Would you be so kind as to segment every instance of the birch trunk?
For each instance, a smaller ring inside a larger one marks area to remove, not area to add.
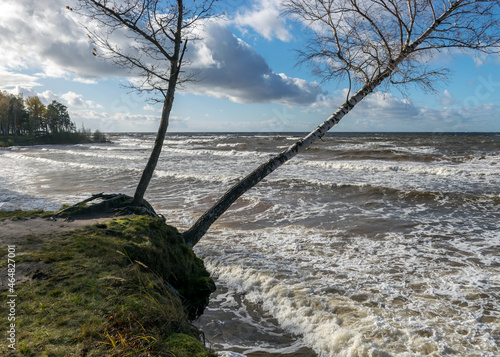
[[[190,229],[183,233],[184,238],[187,244],[192,248],[200,240],[214,222],[242,195],[261,181],[267,176],[289,160],[306,149],[323,136],[347,114],[352,108],[375,88],[378,84],[371,83],[365,86],[345,103],[322,124],[304,138],[298,141],[288,148],[265,163],[260,166],[232,187],[205,213],[201,216],[198,220]]]
[[[446,11],[438,18],[434,22],[421,36],[410,45],[402,49],[398,57],[387,65],[386,69],[371,81],[364,86],[325,121],[308,135],[268,161],[260,166],[232,187],[207,211],[200,217],[190,229],[183,233],[186,244],[192,247],[197,244],[215,221],[242,195],[261,181],[271,173],[292,158],[309,147],[316,141],[322,137],[362,100],[387,78],[402,61],[410,54],[438,27],[440,23],[450,15],[464,0],[457,1]]]
[[[158,130],[153,149],[150,156],[134,194],[132,205],[140,206],[143,202],[144,195],[148,187],[155,170],[159,157],[161,153],[169,122],[169,118],[173,104],[174,98],[175,88],[177,80],[177,74],[175,74],[175,79],[171,76],[167,92],[162,111],[160,126]],[[173,64],[171,68],[177,73],[177,66]]]
[[[167,130],[169,123],[169,119],[174,100],[174,96],[182,61],[181,48],[182,39],[181,36],[184,6],[182,0],[177,1],[178,9],[177,30],[175,34],[174,53],[170,61],[170,73],[168,86],[162,110],[160,126],[158,130],[153,149],[134,194],[132,205],[140,206],[143,202],[144,196],[154,173],[159,157],[161,153]]]
[[[14,104],[14,114],[13,119],[14,131],[13,129],[14,136],[17,136],[17,106],[18,105]]]

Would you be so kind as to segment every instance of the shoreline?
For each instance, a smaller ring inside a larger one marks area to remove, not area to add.
[[[72,145],[88,143],[108,143],[110,142],[103,133],[96,133],[92,134],[83,132],[63,132],[61,133],[52,133],[40,136],[27,136],[23,135],[15,136],[11,135],[5,136],[0,136],[0,148],[6,148],[20,146],[51,145]]]
[[[215,286],[201,260],[187,247],[176,229],[166,225],[159,219],[144,216],[88,217],[69,222],[50,219],[51,213],[42,211],[0,211],[0,269],[1,273],[0,299],[11,304],[10,315],[0,317],[0,329],[13,339],[0,345],[0,350],[5,356],[15,355],[19,352],[34,356],[44,354],[58,356],[77,355],[116,356],[131,353],[168,351],[178,357],[200,356],[212,357],[217,355],[201,343],[201,332],[189,323],[202,312]]]

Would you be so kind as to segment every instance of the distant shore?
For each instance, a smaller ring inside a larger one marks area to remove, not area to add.
[[[51,133],[37,136],[21,135],[16,136],[12,135],[6,136],[0,136],[0,147],[21,146],[44,145],[55,145],[93,143],[99,143],[110,142],[104,133],[97,131],[92,134],[88,132],[80,131],[75,132],[71,132]]]

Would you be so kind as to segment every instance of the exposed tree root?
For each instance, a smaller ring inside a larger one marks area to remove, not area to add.
[[[84,200],[58,212],[52,216],[53,219],[62,218],[70,220],[79,216],[88,215],[107,215],[118,216],[132,214],[144,215],[146,214],[155,217],[163,217],[155,212],[153,208],[145,199],[141,205],[132,205],[133,198],[127,195],[121,194],[110,194],[98,193]],[[97,200],[101,202],[89,204],[88,203]]]

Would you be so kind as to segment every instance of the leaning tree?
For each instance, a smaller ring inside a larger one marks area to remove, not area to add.
[[[180,0],[123,0],[119,1],[101,0],[77,0],[77,7],[67,8],[84,16],[89,20],[85,26],[89,37],[95,45],[93,54],[113,62],[120,67],[130,70],[132,78],[131,87],[141,92],[151,92],[153,100],[159,95],[163,104],[159,127],[153,148],[136,189],[132,202],[126,202],[132,206],[139,206],[143,204],[145,193],[151,180],[162,149],[168,126],[177,85],[191,79],[181,71],[188,43],[196,39],[194,28],[205,19],[213,16],[213,7],[216,0],[198,0],[191,2]],[[115,195],[97,195],[93,198],[116,198]]]
[[[232,187],[183,234],[188,245],[194,246],[221,215],[242,195],[272,172],[323,136],[362,100],[382,84],[407,85],[412,84],[432,90],[436,82],[444,79],[449,70],[436,68],[430,65],[433,56],[444,51],[477,51],[489,54],[499,52],[500,38],[500,0],[316,0],[288,0],[284,2],[285,13],[306,24],[312,32],[312,38],[305,48],[299,51],[301,61],[309,63],[317,74],[326,79],[347,79],[349,86],[346,101],[325,121],[309,134],[260,166]]]

